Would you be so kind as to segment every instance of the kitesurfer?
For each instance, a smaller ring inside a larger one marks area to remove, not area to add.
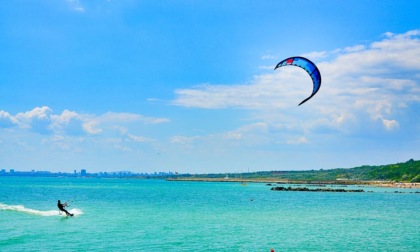
[[[62,204],[59,199],[57,205],[59,209],[59,210],[65,212],[67,216],[72,216],[74,215],[70,213],[64,208],[67,207],[67,203]]]

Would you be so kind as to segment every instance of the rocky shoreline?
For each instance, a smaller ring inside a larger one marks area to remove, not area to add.
[[[339,189],[327,188],[320,188],[310,189],[306,187],[299,187],[293,188],[289,186],[290,187],[272,187],[271,190],[278,191],[290,191],[317,192],[366,192],[362,189],[352,189],[348,190],[340,188]]]
[[[167,178],[166,181],[179,181],[202,182],[231,182],[248,183],[262,183],[285,184],[303,184],[320,186],[331,185],[340,185],[344,186],[349,185],[356,185],[375,186],[379,187],[402,188],[420,188],[420,183],[399,182],[383,181],[356,181],[346,180],[324,181],[298,181],[284,180],[276,178],[254,178],[250,179],[240,178],[217,178],[195,177],[175,177],[171,178]]]

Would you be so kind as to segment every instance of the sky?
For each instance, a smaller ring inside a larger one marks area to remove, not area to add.
[[[242,1],[225,0],[197,1],[72,0],[17,0],[1,2],[0,14],[0,169],[74,172],[83,168],[90,172],[108,171],[202,173],[214,173],[345,168],[364,165],[378,165],[420,159],[420,1],[357,0],[349,1],[326,0]],[[312,80],[303,69],[288,66],[273,70],[277,62],[292,56],[306,56],[318,66],[322,77],[321,90],[302,106],[297,105],[312,93]]]

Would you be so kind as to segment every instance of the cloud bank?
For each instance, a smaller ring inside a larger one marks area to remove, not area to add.
[[[123,125],[127,123],[156,124],[169,122],[169,119],[165,118],[148,117],[139,114],[129,113],[122,113],[108,112],[102,115],[80,114],[74,111],[65,110],[60,114],[54,114],[52,109],[47,106],[40,107],[37,107],[29,111],[17,113],[15,116],[6,111],[0,110],[0,128],[16,128],[43,134],[85,135],[95,135],[103,133],[104,130],[115,129],[119,125]]]
[[[265,122],[270,121],[291,125],[293,121],[300,121],[299,126],[304,128],[329,127],[344,130],[349,130],[366,125],[378,123],[384,129],[390,131],[398,129],[401,125],[397,117],[408,108],[420,102],[420,30],[414,30],[401,34],[385,33],[383,39],[366,45],[358,45],[336,49],[330,52],[315,52],[304,55],[316,59],[316,63],[320,70],[323,78],[321,89],[316,96],[299,108],[301,112],[297,113],[299,117],[294,118],[290,111],[296,109],[297,104],[311,93],[312,89],[311,79],[301,68],[284,67],[275,71],[271,70],[265,74],[254,76],[252,82],[245,84],[221,85],[205,84],[186,89],[179,89],[175,91],[176,98],[172,101],[173,105],[191,108],[212,109],[220,109],[233,108],[254,111],[255,117]],[[271,60],[271,56],[263,58]]]

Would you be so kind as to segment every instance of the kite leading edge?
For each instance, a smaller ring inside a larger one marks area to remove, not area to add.
[[[309,74],[312,79],[313,83],[313,90],[311,95],[302,101],[299,105],[300,106],[301,105],[310,99],[319,91],[321,84],[321,76],[320,72],[315,64],[309,60],[303,57],[297,56],[295,57],[291,57],[286,59],[282,61],[277,64],[274,70],[275,70],[280,67],[290,65],[299,67],[303,69]]]

